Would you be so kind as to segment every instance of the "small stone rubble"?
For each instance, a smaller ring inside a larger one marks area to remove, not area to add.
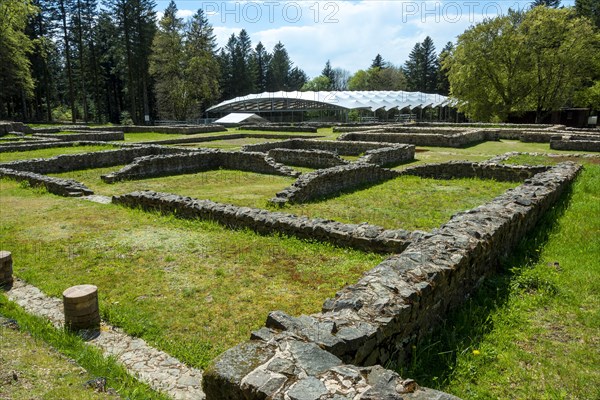
[[[144,340],[126,335],[119,329],[103,324],[97,336],[91,338],[88,343],[102,350],[105,356],[114,356],[117,361],[124,365],[128,372],[135,376],[141,381],[147,384],[153,389],[164,393],[177,400],[201,400],[205,398],[202,388],[202,371],[188,367],[173,357],[148,345]],[[65,322],[63,310],[63,302],[59,299],[47,296],[37,288],[20,280],[16,279],[10,290],[6,292],[8,298],[21,306],[29,313],[48,319],[58,329],[62,329]]]
[[[182,218],[198,219],[214,221],[231,228],[247,228],[262,234],[278,233],[303,238],[329,242],[342,246],[383,253],[397,253],[402,251],[414,240],[427,236],[425,232],[400,230],[387,230],[381,227],[368,224],[346,224],[329,220],[319,219],[311,219],[306,217],[246,207],[239,207],[227,204],[217,203],[207,200],[199,200],[172,194],[144,191],[113,197],[113,203],[134,208],[138,207],[145,210],[154,210],[175,215]]]

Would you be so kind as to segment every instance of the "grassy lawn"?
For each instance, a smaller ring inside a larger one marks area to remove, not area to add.
[[[403,176],[365,189],[325,200],[304,204],[285,206],[282,211],[313,217],[333,219],[341,222],[354,223],[367,222],[389,228],[400,228],[410,230],[430,230],[448,221],[454,213],[475,207],[490,200],[518,184],[514,183],[498,182],[491,180],[466,179],[446,180],[425,179],[417,177]]]
[[[13,152],[6,152],[0,153],[0,163],[18,160],[37,158],[48,158],[63,154],[71,154],[91,152],[106,150],[113,150],[116,148],[110,145],[101,145],[97,146],[81,146],[43,149],[27,151]]]
[[[596,158],[592,158],[570,157],[566,156],[562,157],[549,157],[542,155],[535,155],[521,154],[519,155],[513,156],[505,161],[506,164],[521,165],[554,165],[566,161],[571,161],[588,164],[600,164],[600,157]]]
[[[497,141],[484,142],[470,147],[464,148],[423,147],[419,146],[416,147],[415,162],[402,165],[394,169],[402,169],[408,166],[416,165],[426,163],[434,163],[445,162],[453,160],[464,160],[478,162],[487,160],[499,154],[516,151],[521,152],[571,153],[583,153],[572,151],[559,151],[551,150],[548,143],[525,143],[518,141],[503,140]]]
[[[17,400],[42,399],[54,400],[73,399],[108,399],[123,398],[141,400],[155,399],[166,400],[166,396],[159,394],[127,374],[124,368],[116,363],[113,358],[105,358],[98,349],[89,346],[77,335],[56,329],[44,319],[27,314],[21,307],[10,301],[0,291],[0,398]],[[106,380],[105,392],[95,392],[88,382],[101,376]]]
[[[216,354],[248,338],[251,331],[262,326],[269,311],[280,309],[294,315],[319,311],[324,300],[345,285],[353,282],[382,260],[381,256],[290,238],[257,235],[247,231],[231,231],[214,223],[182,220],[111,205],[102,205],[76,199],[65,199],[36,190],[22,188],[15,182],[2,179],[0,193],[0,248],[13,251],[15,275],[35,285],[49,295],[59,296],[65,288],[76,284],[91,283],[99,287],[100,305],[103,316],[113,324],[121,326],[129,333],[143,337],[155,346],[196,367],[204,367]]]
[[[468,399],[600,399],[600,277],[600,166],[587,163],[586,168],[575,184],[570,198],[546,216],[536,233],[530,236],[504,265],[506,272],[485,284],[480,293],[471,300],[464,309],[448,320],[441,331],[417,349],[417,356],[410,369],[402,371],[403,375],[413,377],[422,385],[436,387]]]
[[[236,205],[263,208],[267,206],[267,201],[277,193],[293,183],[296,179],[288,177],[229,170],[217,170],[198,173],[131,181],[125,181],[112,184],[105,184],[100,178],[101,174],[106,174],[119,169],[120,167],[105,168],[75,171],[51,175],[58,177],[74,179],[85,184],[97,194],[109,196],[128,193],[141,190],[151,190],[172,193],[202,199],[208,199],[218,202],[231,203]]]
[[[85,370],[63,356],[47,344],[41,340],[37,340],[27,333],[5,327],[0,325],[0,384],[0,399],[26,400],[34,398],[41,399],[107,399],[116,397],[105,393],[96,393],[90,388],[84,386],[85,382],[93,378]]]

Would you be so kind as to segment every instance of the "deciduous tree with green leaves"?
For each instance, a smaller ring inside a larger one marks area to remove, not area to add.
[[[26,100],[33,95],[34,82],[31,75],[30,63],[28,57],[33,48],[31,40],[24,32],[30,17],[36,14],[37,10],[30,0],[1,0],[0,6],[0,118],[15,115],[20,108],[23,119],[27,117]]]
[[[585,79],[590,76],[594,55],[598,50],[598,37],[588,20],[576,16],[573,9],[556,9],[545,7],[537,7],[527,12],[510,11],[507,15],[487,20],[469,29],[459,37],[456,50],[444,63],[444,67],[449,69],[449,78],[452,96],[458,99],[460,111],[477,120],[505,120],[510,112],[536,111],[537,120],[541,121],[548,113],[566,104]]]

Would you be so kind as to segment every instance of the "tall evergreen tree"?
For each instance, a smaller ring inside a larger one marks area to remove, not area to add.
[[[106,0],[106,6],[113,16],[120,33],[119,38],[124,54],[124,63],[122,67],[124,74],[125,89],[128,99],[128,104],[126,108],[129,112],[134,123],[141,123],[145,120],[144,116],[149,116],[152,108],[151,99],[152,84],[149,77],[149,61],[153,39],[156,31],[156,26],[155,22],[156,16],[154,0]]]
[[[288,90],[289,76],[291,68],[291,63],[287,51],[282,43],[278,42],[274,47],[271,59],[268,67],[267,78],[267,90],[273,92],[283,90]]]
[[[258,92],[263,92],[267,90],[267,75],[269,64],[271,60],[271,55],[267,51],[264,46],[260,41],[255,48],[255,53],[256,77],[257,77],[256,84],[256,88]]]
[[[380,54],[377,54],[374,60],[372,61],[371,68],[377,68],[384,69],[386,65],[386,63],[383,58]]]
[[[591,19],[598,29],[600,29],[600,2],[597,0],[575,0],[575,8],[578,15]]]
[[[332,67],[331,66],[330,60],[327,60],[326,64],[321,74],[321,75],[325,77],[329,80],[330,84],[330,85],[327,89],[327,90],[331,90],[332,88],[331,84],[332,85],[335,80],[335,75]]]
[[[297,67],[293,67],[290,72],[288,79],[288,90],[297,91],[301,90],[308,80],[306,73],[301,69]]]
[[[422,43],[416,43],[407,60],[404,67],[404,72],[406,76],[408,88],[410,90],[425,92],[435,92],[437,85],[437,76],[438,72],[437,57],[435,51],[435,47],[431,38],[427,36]]]
[[[450,84],[448,78],[448,70],[445,62],[447,58],[451,57],[452,53],[454,50],[454,44],[449,41],[440,53],[438,57],[437,63],[438,67],[437,78],[437,93],[444,95],[448,95],[450,92]]]
[[[561,0],[533,0],[531,4],[531,7],[544,6],[553,8],[557,8],[560,6]]]
[[[184,61],[183,20],[177,17],[177,5],[171,0],[160,21],[158,30],[154,38],[152,49],[153,53],[150,60],[150,72],[155,81],[156,95],[158,114],[161,119],[185,120],[190,101],[187,83],[184,78],[184,72],[182,68]]]
[[[220,90],[218,77],[220,73],[219,66],[216,56],[216,39],[213,28],[210,24],[202,9],[199,9],[192,18],[188,25],[185,36],[185,57],[186,61],[185,76],[186,81],[191,94],[191,108],[188,112],[188,117],[195,118],[200,117],[205,108],[218,99]]]

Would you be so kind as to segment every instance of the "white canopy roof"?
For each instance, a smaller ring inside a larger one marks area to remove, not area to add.
[[[238,97],[218,104],[207,110],[211,112],[224,112],[241,111],[258,112],[281,111],[303,111],[323,109],[367,109],[373,111],[381,109],[387,110],[394,109],[435,107],[447,105],[451,105],[449,98],[443,95],[418,92],[392,91],[308,91],[304,92],[294,91],[288,92],[281,91],[277,92],[267,92]]]
[[[230,124],[251,123],[264,123],[269,122],[261,117],[255,114],[251,113],[231,113],[223,117],[214,122],[220,124]]]

